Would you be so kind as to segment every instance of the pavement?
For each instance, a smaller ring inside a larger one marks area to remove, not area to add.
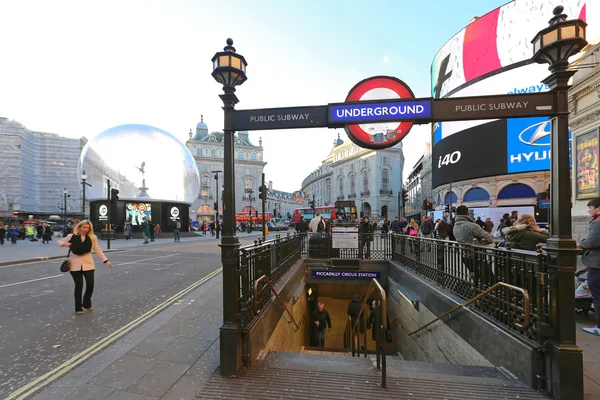
[[[87,342],[74,353],[56,360],[49,371],[32,371],[29,379],[7,394],[6,399],[63,400],[93,399],[98,400],[175,400],[194,399],[218,368],[220,359],[219,330],[222,324],[222,280],[221,269],[215,265],[188,281],[185,288],[165,299],[137,317],[130,316],[128,321],[122,321],[110,332],[86,332]],[[197,238],[182,238],[181,243],[174,243],[166,238],[144,246],[139,242],[114,241],[114,249],[123,250],[113,257],[139,257],[139,250],[154,258],[169,257],[169,253],[199,252],[217,257],[216,239],[201,236]],[[594,313],[587,316],[577,315],[577,343],[584,351],[584,391],[586,400],[600,400],[600,338],[583,332],[580,327],[594,325]],[[36,242],[19,244],[1,255],[13,259],[18,250],[30,245],[24,254],[28,257],[41,254],[50,255],[55,245],[38,246]],[[81,326],[73,328],[76,335],[85,327],[100,328],[93,318],[111,318],[99,309],[80,317],[73,317]],[[243,234],[239,236],[242,245],[251,244],[256,237]],[[146,268],[154,264],[142,263]],[[25,333],[16,333],[17,338]],[[195,254],[195,257],[209,257]],[[149,291],[157,291],[153,286]]]

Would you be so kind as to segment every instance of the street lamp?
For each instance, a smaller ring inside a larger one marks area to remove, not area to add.
[[[223,102],[224,118],[224,172],[223,227],[221,242],[221,252],[223,271],[223,324],[220,330],[220,368],[221,374],[226,376],[237,375],[241,369],[241,332],[238,317],[239,280],[236,272],[238,268],[239,258],[239,242],[235,233],[235,181],[234,158],[234,138],[233,115],[236,105],[239,101],[235,93],[235,87],[246,81],[246,69],[247,63],[244,57],[236,53],[232,39],[227,39],[227,45],[222,52],[216,53],[212,59],[213,67],[212,75],[216,81],[222,84],[224,93],[219,96]]]
[[[82,181],[81,183],[83,187],[82,209],[83,219],[86,219],[85,210],[85,206],[86,198],[85,200],[86,190],[86,186],[88,186],[92,187],[92,185],[86,182],[87,178],[85,171],[82,171],[82,173],[81,177]]]
[[[249,206],[249,224],[247,230],[248,234],[252,232],[252,202],[254,199],[252,195],[253,193],[253,189],[251,188],[247,188],[245,192],[248,194]]]
[[[68,191],[65,187],[63,190],[64,203],[63,214],[65,225],[66,227],[67,219],[67,197],[71,197],[68,193]]]
[[[214,177],[216,184],[215,189],[216,193],[215,208],[216,215],[215,222],[216,235],[216,239],[220,239],[220,235],[219,212],[219,187],[218,174],[223,172],[220,170],[216,170],[214,171],[210,171],[215,175]]]
[[[562,6],[556,6],[553,11],[554,16],[549,22],[549,26],[539,32],[532,41],[534,52],[532,59],[537,63],[548,63],[551,74],[541,82],[548,85],[555,95],[555,116],[552,120],[551,140],[551,235],[547,241],[549,281],[551,286],[551,319],[554,330],[553,334],[549,335],[550,343],[549,355],[552,363],[552,395],[557,398],[583,398],[582,350],[576,345],[575,324],[575,311],[573,277],[577,264],[577,245],[572,236],[569,146],[569,113],[568,100],[569,80],[576,71],[568,69],[569,65],[568,58],[576,54],[586,46],[585,33],[586,23],[579,19],[568,21]]]

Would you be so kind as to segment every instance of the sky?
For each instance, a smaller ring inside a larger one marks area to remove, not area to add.
[[[475,16],[480,16],[503,4],[505,0],[353,1],[230,0],[226,2],[196,0],[108,0],[100,2],[56,0],[0,0],[0,39],[0,116],[19,121],[31,130],[56,133],[68,137],[93,137],[105,130],[120,124],[146,124],[165,130],[185,142],[203,114],[210,131],[222,131],[221,87],[211,76],[213,55],[225,46],[225,40],[231,37],[238,52],[246,58],[248,79],[236,92],[240,101],[235,108],[245,109],[319,105],[344,101],[350,89],[361,80],[376,75],[395,76],[407,83],[417,97],[430,97],[430,63],[440,47]],[[320,129],[258,131],[249,133],[253,143],[263,140],[266,179],[278,190],[291,191],[299,189],[304,178],[318,167],[331,150],[334,137],[348,140],[344,130]],[[431,135],[429,125],[415,126],[403,141],[405,160],[404,177],[423,154]]]

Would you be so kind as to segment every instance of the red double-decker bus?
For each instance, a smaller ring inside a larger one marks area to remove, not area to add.
[[[304,216],[305,220],[308,222],[314,217],[312,208],[308,207],[309,208],[299,208],[295,209],[294,214],[294,223],[298,223],[300,219],[300,216]],[[315,207],[315,212],[321,214],[322,218],[334,219],[336,218],[335,213],[335,208],[332,204],[331,206],[323,206]]]

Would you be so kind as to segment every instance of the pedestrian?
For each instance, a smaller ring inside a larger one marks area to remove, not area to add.
[[[149,225],[150,241],[153,242],[154,242],[155,228],[155,226],[153,222],[151,220],[148,225]]]
[[[211,236],[215,237],[215,225],[214,221],[210,223],[209,227],[210,233],[211,231]]]
[[[318,212],[315,216],[315,218],[311,219],[309,226],[312,233],[321,233],[325,231],[325,224],[323,223],[321,215]]]
[[[588,212],[592,218],[588,226],[588,233],[587,238],[581,241],[580,245],[583,249],[582,262],[586,267],[578,273],[583,273],[587,272],[587,283],[592,295],[596,319],[596,326],[592,327],[582,327],[585,332],[595,335],[600,336],[600,218],[600,197],[592,199],[588,203]]]
[[[6,234],[6,229],[3,223],[0,222],[0,245],[2,245],[3,247],[4,243]]]
[[[43,223],[38,223],[37,228],[37,239],[42,239],[43,231]]]
[[[16,225],[12,224],[9,231],[9,235],[11,240],[11,244],[17,244],[17,240],[19,233],[19,229]]]
[[[449,235],[449,225],[447,222],[447,218],[443,216],[443,219],[438,223],[437,228],[437,235],[439,239],[443,240],[447,240]]]
[[[487,218],[485,222],[486,226],[484,230],[489,234],[491,235],[494,227],[494,223],[491,220],[491,218]]]
[[[365,216],[362,221],[359,227],[359,258],[369,259],[370,257],[371,241],[373,241],[373,227],[369,222],[369,218]],[[364,248],[366,247],[366,253]]]
[[[528,214],[524,214],[510,227],[505,228],[501,231],[508,239],[510,241],[512,248],[521,250],[536,251],[538,243],[545,243],[550,235],[548,231],[544,230],[538,226],[533,216]]]
[[[49,223],[43,223],[42,230],[42,244],[48,244],[51,239],[52,233],[51,227],[47,224]]]
[[[130,239],[131,239],[131,235],[132,225],[131,226],[130,222],[125,222],[124,229],[124,234],[126,241]]]
[[[483,222],[480,216],[478,216],[475,222],[484,230],[486,229],[486,225],[484,221]]]
[[[147,244],[149,243],[150,233],[150,229],[149,224],[147,220],[147,217],[144,216],[143,218],[142,227],[142,231],[144,239],[144,243],[142,244]]]
[[[97,237],[93,232],[93,226],[89,220],[83,220],[73,228],[73,232],[57,242],[58,247],[69,247],[70,251],[69,259],[70,263],[70,272],[75,284],[74,298],[75,296],[75,313],[79,315],[83,314],[83,308],[92,311],[94,310],[91,300],[94,287],[94,275],[95,267],[92,255],[92,250],[96,253],[103,263],[112,268],[112,264],[103,253],[99,246]],[[85,277],[86,290],[82,301],[83,281]]]
[[[161,232],[161,228],[159,223],[155,224],[154,233],[155,231],[155,238],[158,239]]]
[[[347,313],[350,318],[353,331],[354,343],[355,349],[359,348],[364,349],[364,338],[366,321],[365,316],[366,311],[363,307],[362,299],[356,293],[348,305]],[[360,315],[360,321],[359,318],[359,313]]]
[[[384,219],[381,222],[381,233],[383,234],[387,234],[389,231],[389,226],[388,222],[386,218],[382,218]]]
[[[510,220],[511,226],[518,221],[519,217],[518,215],[518,211],[515,210],[511,212]]]
[[[305,220],[304,216],[300,216],[300,220],[298,222],[295,226],[295,228],[296,232],[300,235],[301,243],[301,251],[304,251],[306,238],[308,229],[308,225]]]
[[[179,221],[175,221],[175,225],[173,230],[174,236],[174,241],[176,242],[180,242],[180,236],[181,222]]]
[[[453,229],[453,233],[457,241],[461,243],[473,244],[475,238],[480,244],[489,244],[493,243],[492,237],[479,226],[469,215],[469,211],[467,207],[463,205],[456,208],[456,217]]]
[[[423,218],[423,222],[421,224],[421,233],[423,237],[431,238],[434,230],[434,226],[429,216],[425,215]]]
[[[325,335],[327,326],[331,332],[332,325],[330,316],[328,312],[324,307],[324,302],[319,302],[317,309],[313,313],[312,317],[315,325],[315,335],[316,343],[318,347],[325,347]]]
[[[400,233],[400,223],[397,216],[396,216],[392,222],[390,224],[390,230],[394,233]]]

